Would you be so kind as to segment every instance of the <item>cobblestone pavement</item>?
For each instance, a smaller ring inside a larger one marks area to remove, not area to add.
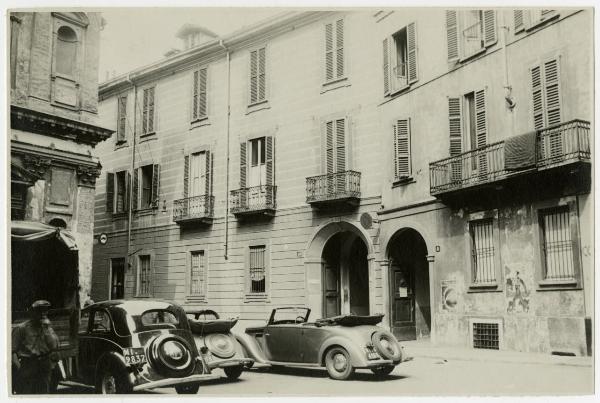
[[[490,362],[476,362],[417,357],[412,361],[402,364],[395,369],[393,373],[383,379],[376,379],[370,371],[359,370],[350,381],[335,381],[328,378],[325,370],[315,369],[308,370],[283,368],[279,369],[258,368],[245,372],[238,381],[231,382],[224,378],[204,383],[198,393],[202,395],[235,396],[372,396],[378,395],[399,396],[473,395],[484,396],[507,395],[580,395],[593,393],[593,367],[561,365]],[[92,393],[92,389],[88,389],[60,386],[60,392],[67,394]],[[168,394],[175,393],[174,388],[162,388],[147,393],[156,394]]]

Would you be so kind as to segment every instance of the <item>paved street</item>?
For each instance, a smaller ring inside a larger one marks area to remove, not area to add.
[[[253,369],[243,374],[240,380],[230,383],[224,378],[203,384],[199,393],[205,395],[234,396],[258,396],[262,395],[285,396],[296,396],[343,395],[350,396],[373,395],[537,395],[579,395],[593,393],[593,367],[561,365],[463,361],[459,360],[445,360],[418,357],[397,367],[394,372],[383,380],[378,380],[369,371],[358,371],[350,382],[334,381],[328,378],[325,370],[283,369]],[[62,393],[91,393],[91,390],[61,387]],[[149,393],[174,393],[173,388],[164,388]]]

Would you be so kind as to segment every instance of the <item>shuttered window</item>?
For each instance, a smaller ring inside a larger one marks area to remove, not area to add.
[[[266,266],[265,261],[266,247],[262,244],[257,246],[250,246],[249,257],[249,289],[250,293],[266,293]]]
[[[513,10],[514,29],[514,33],[518,33],[524,30],[528,30],[533,28],[549,20],[558,15],[555,10],[549,9],[529,9],[525,10]]]
[[[122,213],[128,211],[129,205],[129,200],[128,198],[129,192],[130,174],[126,171],[120,171],[115,173],[107,173],[106,206],[106,211],[110,213]]]
[[[446,10],[446,17],[447,50],[448,60],[452,62],[475,55],[497,42],[497,27],[496,14],[495,10]]]
[[[325,24],[325,81],[327,82],[342,78],[345,76],[344,45],[344,19],[339,19],[334,22]]]
[[[449,154],[451,157],[458,156],[462,153],[462,122],[461,99],[457,97],[456,98],[450,97],[448,100],[449,126]],[[451,162],[450,181],[460,181],[462,178],[462,164],[461,160],[457,158]]]
[[[127,95],[123,95],[118,97],[118,102],[117,109],[118,107],[117,116],[117,143],[122,143],[126,141],[127,116]]]
[[[207,117],[207,68],[203,68],[198,70],[194,71],[193,76],[193,84],[192,107],[192,122]]]
[[[143,90],[142,115],[142,135],[151,134],[155,132],[155,87],[150,87]]]
[[[205,255],[204,251],[192,251],[190,258],[190,288],[189,293],[193,296],[204,296],[206,293],[206,281],[207,273],[206,268]]]
[[[346,156],[346,118],[341,118],[325,122],[325,172],[329,174],[334,173],[347,171]]]
[[[266,100],[266,47],[260,48],[250,52],[250,88],[249,103],[252,105]]]
[[[383,44],[384,95],[387,95],[405,88],[418,80],[416,24],[413,22],[395,33],[390,37],[384,39]]]
[[[156,164],[152,164],[141,167],[135,170],[134,174],[133,197],[133,204],[136,209],[158,208],[159,196],[160,172],[160,165]]]
[[[393,125],[394,145],[394,176],[396,181],[404,179],[410,176],[412,172],[411,149],[410,119],[400,119]]]
[[[539,129],[552,125],[557,124],[561,122],[561,98],[560,75],[560,67],[559,58],[554,58],[535,66],[530,69],[532,88],[533,116],[534,128]]]
[[[563,206],[546,210],[542,210],[539,215],[540,224],[542,236],[542,248],[544,268],[544,280],[575,280],[574,242],[572,238],[570,210],[568,206]]]
[[[497,252],[494,245],[493,224],[493,218],[480,220],[472,221],[469,224],[471,242],[472,276],[472,283],[476,285],[488,283],[496,283],[495,255]]]
[[[151,255],[140,255],[138,263],[138,279],[137,296],[150,296],[152,293],[152,282],[151,259]]]

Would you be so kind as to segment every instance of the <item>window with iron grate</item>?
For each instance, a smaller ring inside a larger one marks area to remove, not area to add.
[[[499,323],[491,323],[473,322],[472,327],[473,348],[480,349],[490,349],[499,350],[499,344],[500,340],[499,333]]]
[[[573,250],[573,241],[571,235],[571,227],[569,206],[561,206],[557,208],[542,210],[539,216],[542,236],[542,245],[544,269],[544,280],[575,280],[575,266]]]
[[[250,246],[250,262],[249,269],[250,293],[266,293],[266,273],[265,256],[266,248],[264,245]]]

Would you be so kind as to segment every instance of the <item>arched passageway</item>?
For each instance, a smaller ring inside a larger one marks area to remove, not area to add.
[[[431,314],[429,269],[427,259],[427,246],[422,236],[416,230],[409,228],[404,228],[395,233],[388,245],[388,257],[390,264],[389,275],[390,295],[390,329],[399,340],[412,340],[429,336],[431,332]]]

